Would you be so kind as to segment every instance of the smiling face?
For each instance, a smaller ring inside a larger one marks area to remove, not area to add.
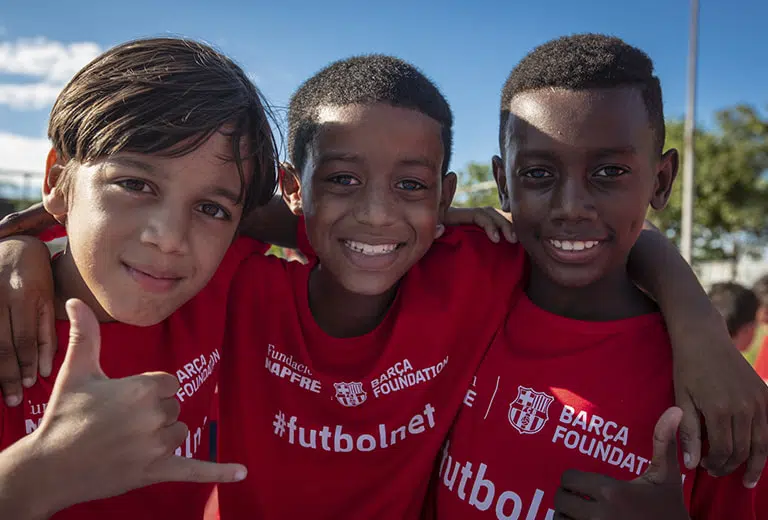
[[[137,326],[148,326],[162,321],[202,289],[214,273],[233,238],[242,213],[242,205],[237,201],[243,188],[236,164],[228,158],[231,154],[230,139],[218,131],[197,149],[179,158],[123,152],[90,163],[68,167],[66,183],[57,178],[57,167],[49,169],[44,200],[47,210],[65,223],[69,240],[67,253],[56,262],[56,275],[61,297],[82,299],[92,306],[102,320],[112,319]],[[246,162],[243,169],[249,173],[250,165]]]
[[[379,295],[394,287],[407,270],[424,255],[434,239],[442,213],[449,206],[455,187],[455,175],[441,175],[444,153],[440,123],[422,113],[414,110],[379,103],[370,105],[326,106],[319,108],[318,132],[307,153],[308,158],[301,173],[300,190],[297,183],[289,191],[297,193],[292,203],[299,204],[306,218],[308,236],[324,270],[349,292],[364,295]]]
[[[531,257],[534,267],[560,287],[585,287],[618,270],[625,270],[627,257],[641,231],[649,204],[658,210],[665,206],[677,169],[677,153],[673,150],[659,156],[641,93],[633,88],[577,90],[544,89],[521,93],[512,98],[506,132],[505,161],[494,157],[494,171],[504,207],[511,211],[519,240]]]

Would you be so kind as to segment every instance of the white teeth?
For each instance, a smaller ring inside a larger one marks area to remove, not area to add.
[[[371,256],[387,254],[392,252],[397,248],[397,244],[389,244],[373,245],[360,242],[350,241],[348,240],[343,242],[347,247],[354,251]]]
[[[599,241],[563,241],[551,239],[550,242],[555,248],[560,249],[566,251],[581,251],[585,249],[589,249],[599,244]]]

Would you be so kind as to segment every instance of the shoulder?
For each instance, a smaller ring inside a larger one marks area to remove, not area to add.
[[[444,277],[450,277],[452,281],[469,280],[476,284],[496,282],[507,289],[518,284],[522,280],[525,270],[525,252],[519,244],[512,244],[502,240],[498,243],[492,242],[481,228],[474,226],[456,226],[448,229],[443,237],[435,241],[425,256],[415,267],[422,271],[426,271]]]

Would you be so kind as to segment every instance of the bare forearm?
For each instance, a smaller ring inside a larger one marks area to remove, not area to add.
[[[0,238],[16,235],[36,235],[57,224],[57,222],[54,217],[47,213],[42,203],[37,203],[19,212],[8,215],[0,221]]]
[[[241,222],[240,229],[241,234],[265,243],[291,248],[297,248],[297,235],[298,217],[295,216],[284,202],[281,196],[277,195],[265,206],[255,209]]]
[[[48,518],[58,509],[53,503],[53,498],[66,483],[55,484],[58,477],[52,478],[52,473],[47,466],[49,461],[36,448],[33,436],[27,436],[0,453],[0,518],[6,519],[29,520],[40,520]]]
[[[630,255],[628,266],[631,277],[657,301],[664,315],[670,335],[674,339],[684,337],[692,327],[700,326],[704,323],[718,323],[707,320],[723,320],[714,308],[692,269],[669,240],[658,231],[647,229],[642,232]]]

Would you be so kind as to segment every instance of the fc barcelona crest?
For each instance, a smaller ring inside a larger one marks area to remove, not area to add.
[[[335,398],[345,407],[355,407],[360,405],[366,401],[367,397],[367,393],[363,388],[363,384],[360,382],[352,382],[348,383],[342,382],[333,384],[336,392]]]
[[[517,398],[510,403],[508,418],[511,425],[521,434],[534,434],[540,432],[548,420],[548,410],[554,398],[548,395],[523,386],[519,386]]]

